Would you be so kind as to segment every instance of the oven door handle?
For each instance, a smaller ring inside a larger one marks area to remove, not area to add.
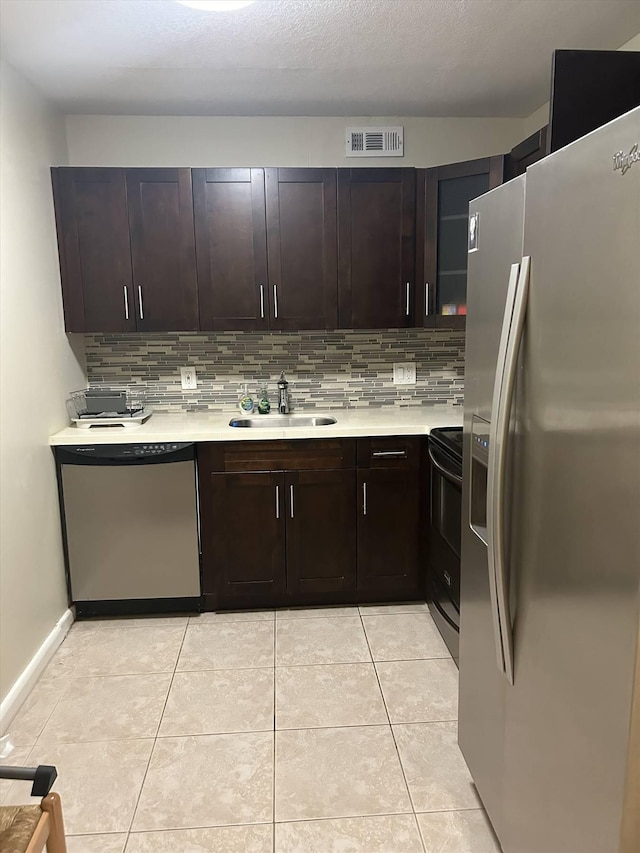
[[[435,458],[430,447],[428,453],[431,462],[438,472],[442,474],[449,481],[458,486],[462,485],[462,477],[455,474],[444,467]]]

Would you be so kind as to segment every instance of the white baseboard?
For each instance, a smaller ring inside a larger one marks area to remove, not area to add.
[[[21,674],[15,682],[4,699],[0,704],[0,736],[4,734],[22,705],[28,697],[41,674],[66,636],[74,620],[74,614],[71,609],[67,609],[60,618]]]

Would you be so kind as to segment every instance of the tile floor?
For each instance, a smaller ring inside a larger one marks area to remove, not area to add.
[[[76,623],[10,728],[14,763],[56,764],[71,853],[356,853],[500,853],[456,743],[457,672],[424,604],[221,614]],[[28,785],[2,783],[2,802],[28,802]]]

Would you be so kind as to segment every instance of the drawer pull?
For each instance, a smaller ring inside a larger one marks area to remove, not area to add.
[[[294,487],[292,483],[290,486],[290,516],[293,520],[294,516]]]
[[[407,450],[390,450],[388,451],[373,451],[372,454],[373,458],[407,458]]]
[[[367,484],[365,481],[363,484],[363,515],[366,516],[367,514]]]
[[[280,519],[280,510],[279,491],[279,487],[277,484],[275,487],[275,513],[276,519]]]

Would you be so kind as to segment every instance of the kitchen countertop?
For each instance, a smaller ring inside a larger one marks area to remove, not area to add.
[[[241,416],[235,411],[204,413],[181,413],[175,414],[155,413],[140,427],[102,427],[85,429],[69,426],[52,435],[49,440],[50,446],[79,445],[180,442],[236,441],[380,436],[387,435],[426,435],[435,427],[462,425],[463,407],[415,407],[388,407],[384,408],[294,411],[292,415],[325,416],[336,417],[337,424],[315,427],[263,428],[234,428],[229,426],[229,419]]]

